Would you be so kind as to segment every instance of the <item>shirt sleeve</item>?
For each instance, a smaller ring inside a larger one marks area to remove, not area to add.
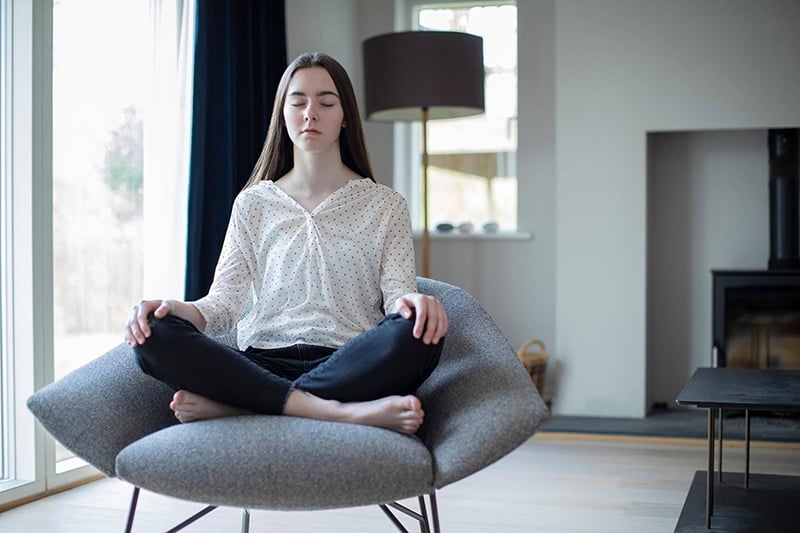
[[[405,200],[400,194],[395,192],[392,197],[392,206],[389,212],[385,233],[384,245],[382,259],[380,285],[383,298],[384,313],[390,313],[396,301],[400,296],[417,291],[414,249],[410,218]]]
[[[215,271],[214,279],[207,295],[193,302],[206,321],[205,334],[212,336],[223,335],[229,333],[248,309],[252,287],[253,271],[252,243],[245,222],[242,218],[241,194],[235,201],[218,262]]]

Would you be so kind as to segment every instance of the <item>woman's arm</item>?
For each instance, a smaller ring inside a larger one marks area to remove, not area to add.
[[[253,245],[253,239],[246,224],[247,212],[252,208],[253,196],[242,193],[235,200],[211,286],[207,295],[189,303],[194,308],[181,310],[190,316],[196,312],[205,327],[197,329],[211,336],[225,335],[233,329],[249,307],[251,288],[257,262]],[[260,229],[255,233],[260,236]]]
[[[389,216],[389,222],[384,241],[384,251],[381,268],[381,287],[387,312],[396,312],[408,320],[415,314],[415,323],[413,331],[415,338],[422,339],[425,344],[437,344],[445,334],[448,328],[446,312],[440,302],[433,297],[416,292],[416,280],[413,243],[410,220],[405,200],[397,194],[394,208]]]
[[[383,310],[385,314],[397,312],[397,300],[404,295],[417,292],[414,247],[410,219],[405,200],[398,193],[392,193],[388,209],[384,208],[383,214],[384,218],[379,229],[382,248],[380,263],[380,287],[383,299]]]

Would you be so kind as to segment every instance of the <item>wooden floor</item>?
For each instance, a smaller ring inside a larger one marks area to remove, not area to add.
[[[438,494],[442,530],[446,533],[567,532],[652,533],[673,532],[695,471],[706,469],[706,450],[704,441],[613,437],[585,437],[562,434],[540,434],[500,461],[476,474],[441,490]],[[90,533],[123,531],[131,492],[131,486],[114,479],[104,479],[5,512],[0,515],[0,532],[27,532]],[[396,531],[377,506],[342,510],[310,512],[278,512],[252,511],[250,532],[388,532]],[[199,509],[197,505],[149,493],[142,493],[134,531],[142,532],[165,531]],[[800,475],[800,447],[788,443],[774,447],[755,442],[751,457],[751,472]],[[222,507],[188,527],[185,532],[240,532],[241,511]],[[743,471],[744,452],[740,443],[732,442],[725,447],[725,470]]]

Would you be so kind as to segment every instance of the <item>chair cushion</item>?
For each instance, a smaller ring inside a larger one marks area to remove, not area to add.
[[[48,432],[68,449],[109,476],[114,476],[116,456],[122,448],[140,438],[177,422],[168,406],[173,390],[143,373],[136,364],[133,350],[125,344],[121,344],[110,351],[35,393],[27,400],[28,407]]]
[[[334,508],[389,502],[431,492],[433,485],[433,469],[431,454],[417,438],[378,428],[281,416],[252,415],[197,422],[170,427],[141,439],[122,450],[117,459],[117,476],[133,484],[158,493],[209,504],[280,510],[304,510]]]

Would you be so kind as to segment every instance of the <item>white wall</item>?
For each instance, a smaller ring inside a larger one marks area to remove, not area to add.
[[[530,241],[433,241],[431,276],[461,285],[482,302],[515,347],[532,336],[545,340],[553,357],[547,378],[555,392],[554,411],[561,414],[609,416],[643,416],[654,393],[648,394],[647,341],[647,132],[781,127],[800,125],[800,31],[800,2],[790,0],[519,0],[519,227],[534,234]],[[287,0],[287,27],[290,55],[304,48],[320,49],[340,58],[355,78],[360,77],[360,45],[365,37],[393,30],[393,0]],[[391,126],[367,123],[368,141],[379,182],[391,171]],[[358,91],[362,80],[353,79]]]
[[[361,58],[360,49],[353,45],[358,43],[358,0],[330,0],[326,1],[312,0],[285,0],[287,28],[287,55],[289,61],[302,53],[309,52],[323,52],[334,57],[347,69],[354,81],[360,80]]]
[[[558,405],[561,413],[597,415],[642,416],[646,409],[646,214],[646,135],[648,131],[774,127],[800,124],[800,64],[800,35],[796,30],[800,17],[800,3],[789,0],[753,2],[749,0],[674,0],[669,2],[632,0],[556,1],[557,193],[556,240],[557,350],[565,365]]]

